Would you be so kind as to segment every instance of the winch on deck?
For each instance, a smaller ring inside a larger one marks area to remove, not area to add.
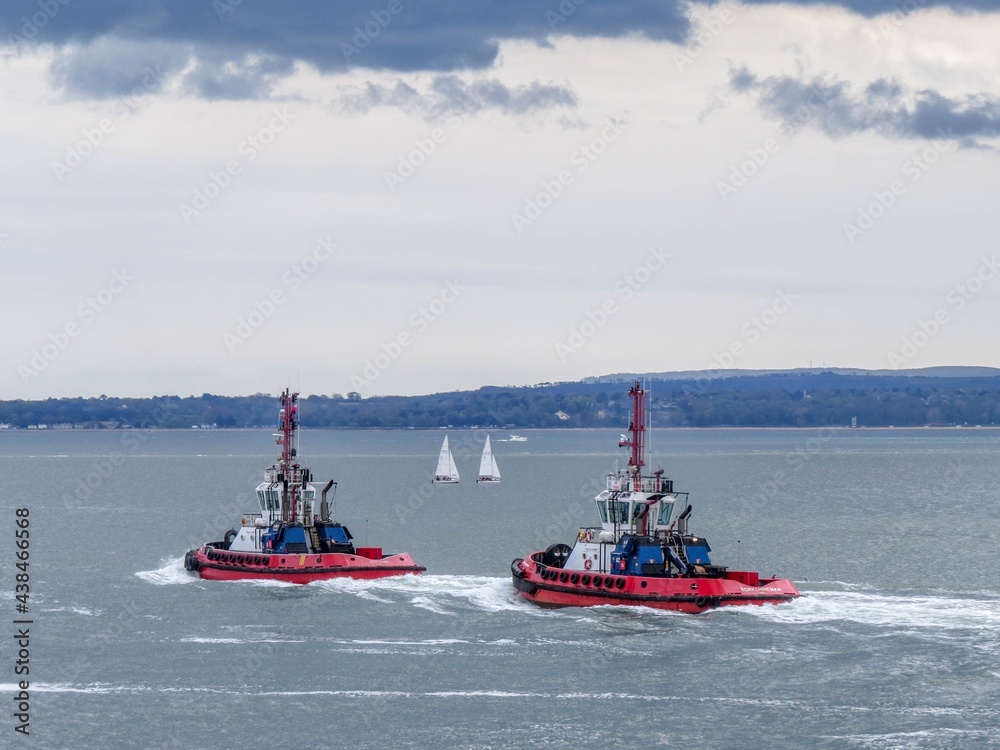
[[[610,571],[619,575],[670,576],[699,575],[720,577],[726,574],[726,567],[712,565],[709,556],[710,548],[705,538],[673,533],[660,538],[627,534],[622,535],[615,549],[610,555]]]
[[[261,537],[261,546],[264,551],[280,554],[332,553],[337,552],[354,554],[356,550],[351,542],[353,538],[346,526],[328,521],[317,521],[311,526],[307,527],[300,524],[285,524],[276,520]]]

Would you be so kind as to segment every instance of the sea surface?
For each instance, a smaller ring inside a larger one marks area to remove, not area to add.
[[[0,432],[0,603],[7,636],[0,640],[0,747],[69,748],[786,748],[1000,748],[1000,430],[653,430],[653,460],[694,503],[691,529],[711,540],[714,562],[791,577],[807,596],[787,605],[725,608],[696,616],[624,607],[542,610],[520,600],[509,582],[510,561],[556,541],[573,542],[578,526],[596,523],[592,497],[626,454],[617,448],[618,430],[527,431],[528,442],[504,442],[505,432],[490,432],[504,482],[488,487],[474,484],[484,432],[452,431],[448,434],[463,478],[459,486],[430,485],[443,431],[303,431],[300,453],[317,477],[337,479],[336,514],[360,544],[411,553],[428,574],[373,582],[331,581],[302,586],[262,582],[205,582],[182,569],[184,551],[221,535],[254,507],[252,490],[277,452],[271,431]],[[30,737],[15,734],[14,525],[16,507],[30,508]]]

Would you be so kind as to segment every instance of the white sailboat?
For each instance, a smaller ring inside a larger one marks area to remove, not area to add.
[[[487,436],[482,455],[477,483],[483,483],[500,482],[501,478],[495,457],[493,455],[489,436]]]
[[[434,483],[458,483],[460,478],[455,461],[450,450],[447,436],[445,436],[440,452],[435,476],[432,481]]]

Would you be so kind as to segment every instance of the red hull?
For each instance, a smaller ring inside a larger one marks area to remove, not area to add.
[[[540,566],[531,557],[512,563],[513,584],[524,598],[536,604],[549,607],[614,605],[623,606],[641,606],[692,613],[698,613],[721,606],[773,604],[790,601],[801,594],[789,579],[759,579],[756,573],[745,571],[728,571],[725,577],[683,577],[625,576]]]
[[[378,558],[369,558],[361,554],[329,553],[320,555],[304,554],[268,554],[231,552],[212,549],[210,558],[208,547],[204,546],[198,550],[188,553],[192,558],[193,566],[202,578],[210,580],[273,580],[301,584],[336,578],[372,579],[411,574],[422,574],[427,568],[415,564],[409,553],[400,553]]]

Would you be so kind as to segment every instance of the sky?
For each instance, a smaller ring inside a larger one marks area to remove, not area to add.
[[[414,394],[575,379],[610,373],[730,368],[1000,366],[997,180],[1000,169],[1000,1],[699,3],[647,0],[265,2],[261,0],[11,0],[0,8],[0,256],[3,260],[0,338],[0,399],[275,393],[287,385],[306,393]]]

